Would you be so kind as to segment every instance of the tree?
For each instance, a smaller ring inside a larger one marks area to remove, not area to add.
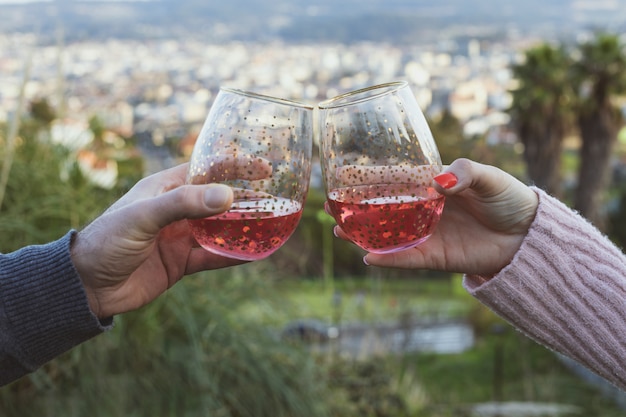
[[[573,94],[568,78],[568,71],[572,61],[565,48],[543,44],[526,51],[524,62],[513,66],[513,73],[520,85],[512,91],[513,101],[509,111],[520,141],[524,146],[524,159],[526,163],[530,180],[536,185],[555,195],[560,194],[561,184],[560,173],[562,144],[572,117],[571,105]]]
[[[465,144],[465,140],[463,134],[463,127],[460,121],[446,108],[437,119],[429,119],[429,125],[437,144],[443,163],[450,163],[456,159],[466,155],[469,150]]]
[[[50,125],[57,117],[55,109],[51,106],[47,99],[43,98],[44,99],[38,99],[31,101],[30,106],[30,114],[32,118],[38,122],[41,126],[49,127]]]
[[[580,46],[580,57],[572,67],[574,84],[578,91],[579,101],[577,112],[577,122],[582,142],[577,192],[575,198],[574,207],[597,226],[603,229],[604,217],[600,209],[603,197],[610,181],[610,161],[622,118],[619,110],[613,102],[614,96],[626,92],[626,58],[624,47],[616,35],[600,33],[592,40]]]

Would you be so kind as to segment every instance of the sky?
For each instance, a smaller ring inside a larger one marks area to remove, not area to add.
[[[26,3],[47,2],[51,2],[54,0],[0,0],[0,5],[5,4],[22,4]],[[81,0],[84,1],[104,1],[119,2],[140,1],[151,1],[149,0]]]

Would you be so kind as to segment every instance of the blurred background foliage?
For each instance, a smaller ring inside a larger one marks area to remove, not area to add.
[[[324,192],[312,186],[301,222],[294,236],[277,254],[266,260],[234,268],[203,273],[188,277],[155,302],[137,311],[116,318],[114,329],[72,350],[36,372],[0,389],[0,415],[8,417],[53,416],[222,416],[226,417],[299,416],[465,416],[466,404],[494,399],[561,402],[578,406],[582,415],[618,416],[623,412],[609,399],[571,374],[551,353],[513,331],[461,289],[459,277],[428,271],[380,270],[363,266],[361,250],[332,236],[332,222],[323,214]],[[582,45],[543,45],[526,51],[526,60],[514,69],[519,81],[510,112],[512,129],[520,141],[491,144],[487,137],[464,137],[462,125],[447,112],[429,121],[445,164],[461,156],[501,167],[526,182],[544,186],[572,206],[579,206],[622,247],[626,241],[626,212],[623,173],[624,145],[616,139],[623,123],[619,110],[625,83],[624,48],[616,35],[602,34]],[[0,161],[10,168],[0,209],[0,251],[9,252],[23,246],[55,240],[71,229],[85,225],[132,186],[144,173],[142,159],[133,150],[133,138],[125,138],[126,152],[108,152],[99,120],[90,120],[98,153],[118,160],[119,180],[114,188],[103,189],[88,180],[71,152],[46,138],[56,113],[44,100],[32,103],[13,139],[8,125],[0,129]],[[446,306],[448,313],[470,322],[478,339],[475,347],[466,353],[445,356],[419,353],[352,360],[327,351],[314,351],[279,339],[279,328],[289,320],[303,314],[327,321],[346,320],[360,321],[391,320]],[[367,310],[333,314],[331,299],[338,290],[347,298],[363,291],[372,296]],[[502,349],[505,364],[501,379],[494,383],[494,349]],[[588,164],[595,167],[599,177],[589,180]],[[496,325],[508,330],[493,333]]]

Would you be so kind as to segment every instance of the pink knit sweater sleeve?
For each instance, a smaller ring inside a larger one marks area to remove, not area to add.
[[[465,276],[464,287],[480,301],[532,339],[573,359],[621,388],[626,390],[626,256],[605,236],[583,218],[556,199],[535,188],[539,198],[537,215],[520,249],[510,264],[488,281],[484,282],[480,277]]]

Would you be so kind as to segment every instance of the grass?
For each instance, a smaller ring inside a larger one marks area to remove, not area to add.
[[[624,412],[596,389],[588,385],[568,370],[552,352],[530,340],[502,321],[472,298],[463,290],[458,276],[451,279],[429,279],[411,280],[374,277],[346,279],[335,282],[332,291],[320,281],[288,281],[276,284],[275,293],[285,307],[282,315],[273,319],[273,323],[280,323],[291,318],[312,317],[333,321],[333,289],[342,294],[341,319],[346,322],[363,321],[397,320],[403,312],[409,311],[415,314],[442,314],[471,321],[477,332],[477,342],[474,348],[460,354],[444,355],[417,353],[373,359],[384,361],[391,376],[391,384],[413,411],[412,415],[427,417],[462,416],[470,404],[499,400],[559,403],[577,406],[582,412],[578,415],[612,417],[623,416]],[[245,314],[259,314],[254,305],[248,304],[239,311]],[[358,294],[366,294],[365,303],[359,308]],[[493,332],[494,324],[498,324],[503,332]]]
[[[406,355],[396,362],[397,369],[415,374],[422,387],[423,394],[427,399],[422,411],[424,416],[457,416],[471,404],[495,401],[554,403],[575,406],[581,411],[575,415],[611,417],[623,416],[624,412],[592,386],[588,385],[570,372],[553,353],[510,328],[506,335],[491,335],[483,339],[472,349],[464,353],[452,355],[412,354]],[[500,349],[502,361],[497,361],[496,349]]]
[[[454,318],[467,316],[472,307],[472,303],[462,291],[459,277],[448,280],[389,280],[375,277],[337,279],[331,289],[320,280],[294,280],[275,283],[272,299],[280,304],[280,310],[273,309],[266,298],[260,299],[240,305],[236,313],[244,318],[255,318],[268,325],[280,326],[291,320],[299,318],[314,318],[329,322],[369,322],[394,321],[408,313],[419,316],[434,315]]]
[[[422,279],[418,280],[392,279],[375,276],[337,281],[331,290],[320,281],[308,280],[267,281],[270,272],[261,262],[207,279],[200,277],[186,279],[152,304],[118,319],[114,330],[78,347],[33,376],[0,390],[0,414],[18,417],[47,415],[142,416],[204,415],[243,416],[321,416],[432,417],[467,416],[468,405],[498,399],[505,401],[540,401],[576,405],[584,416],[618,417],[625,414],[606,398],[568,371],[551,352],[523,337],[511,328],[499,334],[490,331],[492,323],[501,323],[460,288],[459,276],[449,280]],[[266,329],[297,317],[332,317],[332,290],[342,292],[342,319],[348,322],[359,318],[355,295],[365,291],[367,298],[361,313],[364,320],[395,320],[402,311],[427,312],[431,309],[471,320],[481,332],[474,348],[460,354],[446,355],[414,353],[355,360],[317,351],[311,352],[275,339]],[[502,355],[498,363],[497,348]]]

